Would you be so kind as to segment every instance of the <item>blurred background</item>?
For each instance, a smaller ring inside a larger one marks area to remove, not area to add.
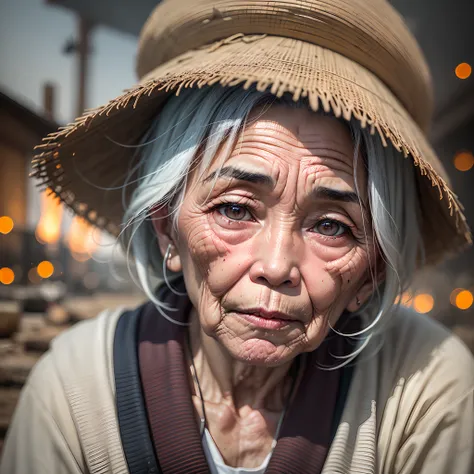
[[[94,316],[103,308],[138,305],[145,298],[128,276],[125,258],[112,238],[90,228],[85,222],[75,218],[45,191],[40,191],[28,177],[33,147],[47,134],[72,120],[86,108],[96,107],[113,98],[135,83],[134,62],[139,30],[158,0],[0,0],[0,447],[21,387],[34,363],[47,348],[53,337],[77,321]],[[402,13],[425,53],[432,71],[436,95],[436,109],[431,138],[450,175],[453,186],[465,206],[468,222],[474,223],[474,46],[474,2],[470,0],[393,0],[392,4]],[[474,250],[470,249],[461,256],[418,275],[410,291],[400,296],[401,303],[441,321],[459,335],[474,352]]]

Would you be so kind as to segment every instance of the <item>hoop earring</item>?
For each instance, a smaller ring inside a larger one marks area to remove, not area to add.
[[[166,285],[171,292],[178,296],[185,296],[188,294],[185,292],[180,292],[174,288],[173,288],[168,279],[167,274],[167,267],[166,263],[170,256],[171,244],[169,244],[165,253],[163,261],[163,277]]]

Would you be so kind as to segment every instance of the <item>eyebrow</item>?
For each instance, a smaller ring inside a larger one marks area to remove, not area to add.
[[[275,183],[271,176],[260,173],[256,173],[247,171],[233,167],[229,166],[214,171],[203,180],[203,183],[209,182],[216,178],[226,178],[239,180],[249,182],[253,184],[261,184],[270,187],[274,187]],[[326,187],[317,187],[312,193],[313,198],[352,203],[359,203],[360,201],[358,194],[350,191],[342,191]]]
[[[224,177],[225,178],[234,179],[248,182],[254,184],[261,184],[270,187],[274,187],[274,181],[271,176],[260,173],[256,173],[247,171],[233,167],[228,166],[213,172],[202,181],[205,183],[212,180],[217,177],[220,178]]]
[[[323,199],[335,201],[354,203],[359,203],[360,201],[358,194],[354,192],[346,191],[341,191],[330,188],[324,187],[318,187],[311,193],[315,199]]]

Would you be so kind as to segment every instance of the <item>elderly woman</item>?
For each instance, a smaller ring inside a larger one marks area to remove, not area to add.
[[[158,6],[143,30],[138,65],[143,84],[46,139],[35,161],[37,176],[80,216],[120,237],[137,280],[150,301],[138,309],[109,311],[60,335],[33,371],[21,397],[4,449],[2,473],[287,473],[384,473],[468,474],[474,471],[474,362],[459,340],[430,319],[396,305],[396,297],[407,288],[416,269],[463,247],[471,238],[459,204],[447,183],[444,170],[423,135],[429,123],[431,90],[425,62],[399,16],[383,1],[248,1],[172,0]],[[165,282],[155,290],[154,276]]]

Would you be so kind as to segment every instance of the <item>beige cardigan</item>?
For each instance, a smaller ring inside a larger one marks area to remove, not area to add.
[[[439,474],[474,474],[474,361],[470,353],[458,339],[428,317],[417,315],[405,309],[400,309],[387,330],[382,348],[378,351],[368,348],[356,368],[341,421],[322,473]],[[106,312],[91,320],[80,323],[57,338],[49,351],[35,367],[23,392],[7,437],[0,469],[1,474],[18,474],[107,473],[126,474],[128,470],[120,440],[115,405],[112,351],[114,332],[120,311]]]

